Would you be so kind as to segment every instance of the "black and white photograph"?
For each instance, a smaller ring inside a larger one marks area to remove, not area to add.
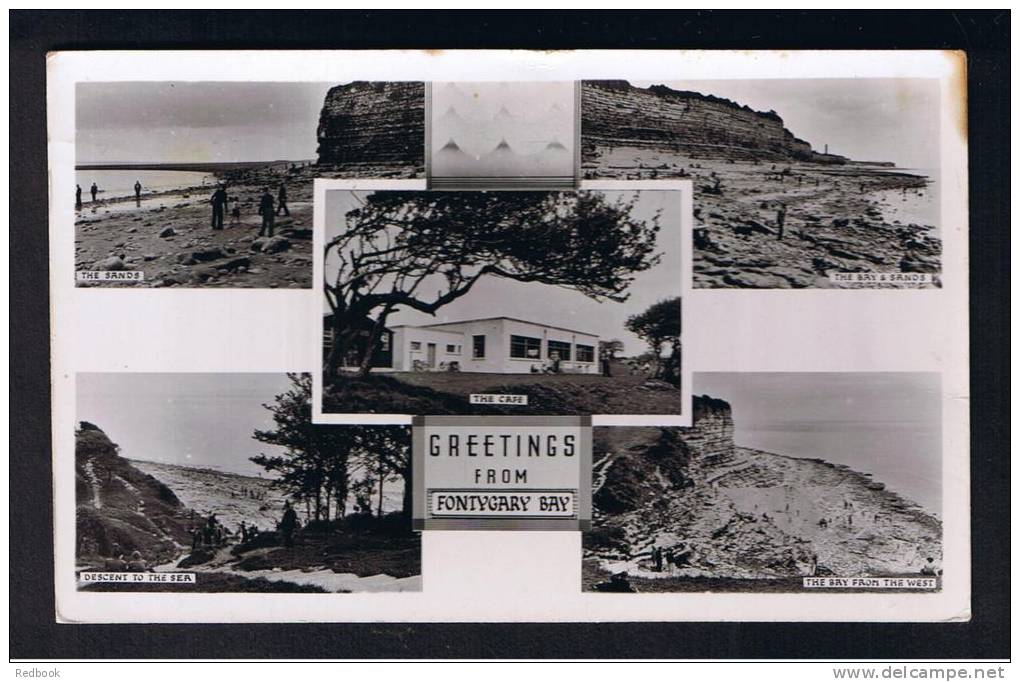
[[[436,82],[428,84],[430,119],[429,131],[430,141],[429,177],[430,187],[440,188],[494,187],[512,185],[540,188],[573,187],[575,183],[575,131],[576,127],[575,82]]]
[[[937,79],[914,78],[794,79],[779,78],[746,80],[634,81],[584,81],[581,96],[583,178],[684,178],[694,182],[693,277],[696,288],[940,288],[943,227],[940,220],[940,85]]]
[[[938,373],[694,373],[694,425],[690,428],[595,428],[593,479],[593,530],[584,536],[583,589],[596,592],[933,592],[941,589],[943,571],[941,382]]]
[[[558,191],[429,191],[328,189],[324,194],[324,265],[322,409],[323,415],[494,415],[660,415],[671,420],[688,412],[684,400],[681,313],[681,190],[657,189]]]
[[[310,374],[85,373],[77,375],[77,424],[75,429],[76,569],[80,591],[324,593],[417,591],[421,589],[420,534],[411,530],[411,465],[409,429],[401,427],[318,426],[311,423]]]
[[[420,82],[353,82],[344,84],[287,82],[81,82],[76,86],[75,188],[75,268],[77,286],[280,288],[312,287],[312,186],[314,177],[366,177],[409,178],[424,177],[424,84]]]

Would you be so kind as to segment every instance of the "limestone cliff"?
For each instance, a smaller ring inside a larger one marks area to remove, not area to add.
[[[320,165],[336,166],[355,175],[360,170],[374,169],[384,174],[418,175],[424,173],[425,133],[425,109],[424,82],[368,82],[358,81],[334,87],[327,93],[321,113],[317,132],[318,142],[318,161]]]
[[[834,163],[844,163],[846,158],[814,152],[809,143],[798,138],[785,128],[782,118],[773,111],[759,112],[726,99],[689,91],[678,91],[660,84],[646,89],[634,87],[625,81],[583,81],[581,91],[582,138],[582,159],[586,162],[608,149],[621,146],[683,152],[693,156],[720,157],[738,159],[793,160]]]
[[[694,425],[690,428],[596,428],[593,482],[594,530],[585,537],[586,556],[597,564],[602,575],[625,570],[635,579],[649,581],[650,589],[669,589],[669,581],[711,578],[743,580],[798,578],[805,575],[880,576],[917,574],[927,557],[941,558],[941,521],[865,474],[819,459],[798,458],[740,447],[733,441],[734,427],[730,404],[707,396],[694,398]],[[654,546],[683,559],[660,572],[652,571],[651,551]]]

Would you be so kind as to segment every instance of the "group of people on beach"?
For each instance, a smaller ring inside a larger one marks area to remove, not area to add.
[[[247,524],[242,519],[236,532],[229,530],[217,517],[214,511],[200,524],[193,525],[190,530],[191,536],[191,551],[194,552],[202,548],[211,548],[224,547],[232,540],[239,541],[243,544],[256,540],[264,531],[254,524]],[[301,524],[289,500],[284,503],[283,513],[276,529],[280,534],[283,546],[292,547],[295,533]]]
[[[140,551],[136,550],[126,557],[118,543],[113,543],[111,547],[111,557],[105,560],[104,570],[109,571],[127,571],[142,572],[149,571],[152,569],[142,556]]]
[[[75,203],[76,210],[81,210],[83,206],[82,197],[82,189],[80,185],[76,184]],[[136,203],[140,202],[142,186],[140,180],[136,180],[133,187]],[[93,181],[90,188],[90,192],[93,204],[97,202],[97,196],[100,190],[96,182]]]
[[[281,214],[290,217],[286,184],[280,183],[275,199],[269,187],[265,187],[259,201],[258,213],[261,217],[261,225],[259,236],[274,236],[276,216]],[[210,203],[212,208],[211,225],[213,230],[224,230],[225,215],[229,204],[232,226],[241,224],[241,210],[238,196],[228,196],[226,184],[220,184],[210,198]]]
[[[82,189],[80,185],[76,184],[75,205],[76,210],[81,210],[83,206],[82,197]],[[97,201],[97,197],[99,190],[98,185],[93,181],[90,188],[90,192],[93,204]]]

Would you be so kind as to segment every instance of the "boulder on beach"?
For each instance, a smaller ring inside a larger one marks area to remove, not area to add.
[[[251,250],[269,254],[276,253],[289,249],[291,245],[290,241],[286,238],[277,236],[278,237],[262,237],[253,241],[250,246]]]
[[[159,234],[159,238],[166,238],[171,237],[176,235],[176,231],[171,227],[167,227],[162,230]]]
[[[205,262],[215,260],[226,257],[227,253],[222,248],[208,248],[191,252],[191,257],[198,262]]]
[[[123,271],[128,269],[127,266],[121,258],[117,256],[111,256],[109,257],[98,261],[97,260],[93,266],[93,270],[100,271]]]
[[[237,269],[250,267],[251,262],[249,257],[245,256],[239,256],[216,265],[216,269],[223,271],[232,271]]]

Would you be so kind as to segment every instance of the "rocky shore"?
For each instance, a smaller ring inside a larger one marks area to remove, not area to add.
[[[312,244],[312,175],[309,167],[286,172],[271,168],[230,172],[222,176],[231,197],[237,197],[242,217],[234,224],[228,210],[222,231],[211,229],[210,186],[142,196],[141,201],[107,200],[85,204],[76,219],[75,270],[84,271],[142,272],[144,280],[117,282],[77,282],[77,286],[309,288],[311,284]],[[281,181],[287,184],[289,216],[277,215],[274,238],[259,238],[261,220],[257,207],[264,187],[269,187],[275,199]]]
[[[613,574],[626,572],[631,580],[654,582],[654,591],[683,591],[694,585],[752,591],[775,580],[768,588],[799,590],[803,576],[875,577],[918,576],[929,556],[941,563],[941,520],[891,490],[870,475],[819,459],[805,459],[740,447],[732,442],[733,427],[728,404],[696,398],[695,426],[690,429],[597,429],[594,474],[595,527],[585,538],[585,589]],[[654,547],[679,559],[656,572],[652,552]]]
[[[924,217],[938,200],[928,178],[878,166],[707,159],[619,148],[609,151],[602,170],[586,168],[585,177],[617,177],[635,179],[685,179],[694,182],[693,278],[695,287],[780,288],[829,288],[862,285],[833,282],[831,275],[839,273],[924,273],[932,276],[925,287],[940,286],[941,240],[934,221]],[[784,234],[780,240],[777,217],[781,204],[785,206]],[[869,283],[868,288],[883,286]]]
[[[624,81],[586,81],[582,86],[582,178],[589,179],[659,180],[666,179],[692,180],[694,188],[693,286],[704,288],[848,288],[940,287],[941,252],[936,181],[922,172],[898,170],[892,163],[862,162],[816,150],[785,127],[783,119],[774,111],[756,111],[740,103],[702,93],[660,86],[637,88]],[[849,273],[903,275],[887,283]],[[778,213],[786,211],[781,239]]]

